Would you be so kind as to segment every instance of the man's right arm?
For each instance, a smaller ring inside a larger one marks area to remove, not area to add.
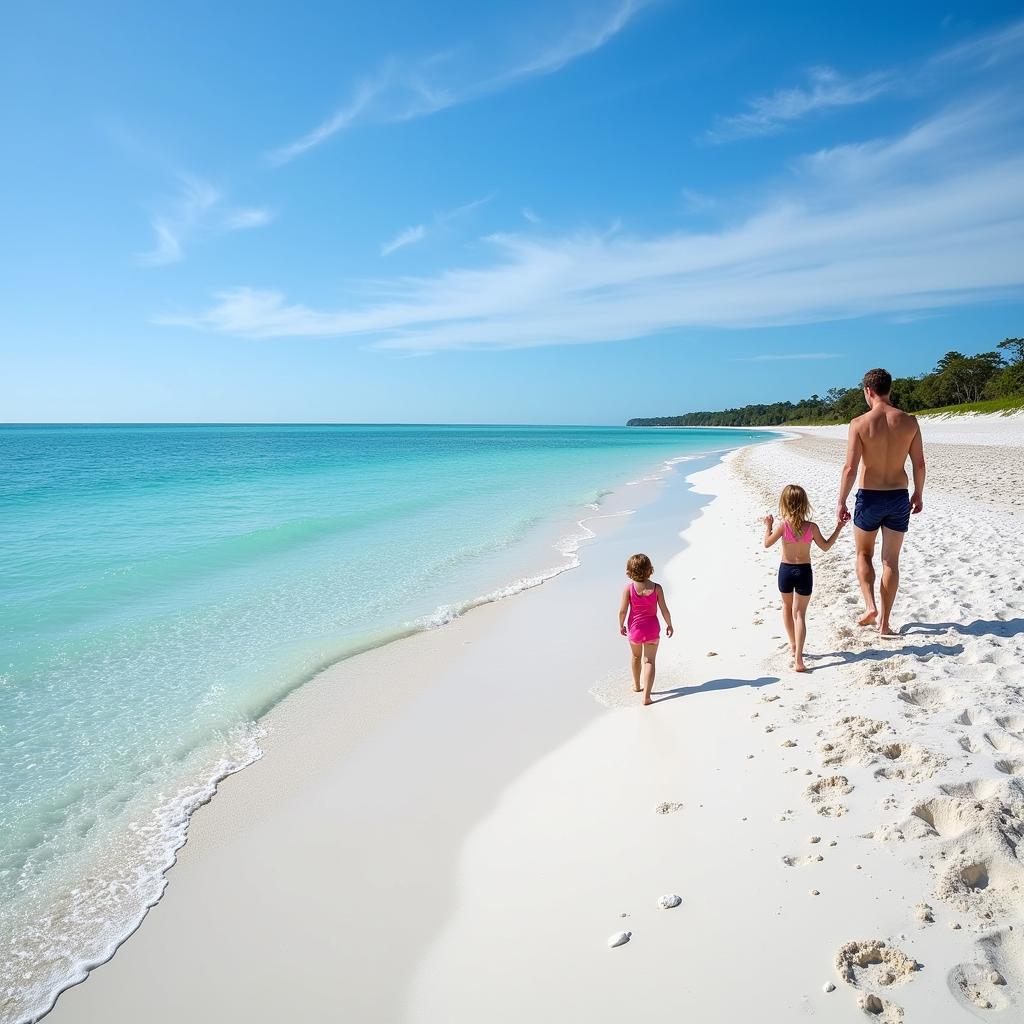
[[[914,486],[914,490],[911,500],[911,511],[916,514],[923,510],[923,492],[926,475],[926,466],[923,448],[923,443],[919,424],[915,421],[915,434],[910,446],[909,455],[911,461]]]
[[[847,500],[855,482],[858,469],[862,455],[862,442],[854,419],[849,426],[846,458],[841,477],[841,484],[837,510],[837,517],[839,522],[848,522],[851,517],[847,505]]]

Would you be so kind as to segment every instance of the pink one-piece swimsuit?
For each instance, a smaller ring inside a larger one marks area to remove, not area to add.
[[[630,642],[639,644],[652,642],[660,638],[660,623],[658,617],[658,593],[656,588],[646,595],[638,594],[634,585],[630,583],[630,605],[627,634]]]

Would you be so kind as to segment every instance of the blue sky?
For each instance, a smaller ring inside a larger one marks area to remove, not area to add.
[[[6,4],[0,41],[3,261],[0,290],[0,352],[5,368],[0,421],[386,421],[619,423],[632,416],[791,398],[855,382],[865,368],[881,363],[899,375],[924,371],[949,347],[973,352],[1024,332],[1024,7],[1021,3],[773,4],[622,0],[414,4],[19,3]]]

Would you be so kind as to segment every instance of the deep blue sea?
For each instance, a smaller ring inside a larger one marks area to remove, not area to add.
[[[473,604],[511,594],[574,565],[585,518],[606,490],[655,472],[666,461],[729,448],[766,436],[755,432],[626,428],[342,426],[0,426],[0,997],[0,1020],[17,1021],[46,1009],[58,991],[107,957],[162,892],[165,870],[182,841],[188,817],[220,778],[259,757],[259,715],[323,667],[361,649],[444,623]]]

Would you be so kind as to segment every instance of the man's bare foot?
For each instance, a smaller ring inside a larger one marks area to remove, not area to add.
[[[873,624],[877,618],[877,610],[868,610],[858,621],[858,626],[865,626]]]
[[[882,638],[894,638],[899,636],[900,634],[892,629],[889,623],[881,623],[879,626],[879,636]]]
[[[797,659],[795,662],[794,668],[796,672],[801,673],[807,672],[806,666],[802,659]]]
[[[653,702],[651,698],[649,697],[645,697],[643,701],[643,705],[646,706],[651,705]]]
[[[634,685],[633,688],[633,692],[638,693],[642,692],[642,688],[638,685]]]

